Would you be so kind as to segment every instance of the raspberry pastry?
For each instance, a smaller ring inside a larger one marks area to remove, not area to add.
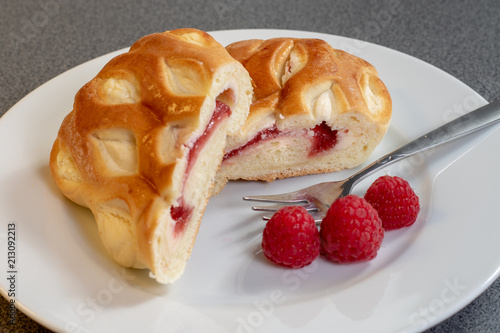
[[[105,248],[114,259],[123,266],[137,268],[148,268],[159,283],[170,283],[179,278],[190,255],[214,180],[222,159],[227,134],[235,135],[247,117],[252,97],[251,80],[243,66],[231,57],[226,50],[207,33],[193,29],[180,29],[146,36],[136,42],[129,51],[113,59],[89,82],[76,94],[73,110],[64,119],[52,149],[50,163],[52,175],[63,194],[76,203],[90,208],[96,219],[99,233]]]
[[[219,191],[228,180],[238,179],[271,181],[278,178],[336,171],[353,167],[365,161],[384,136],[391,118],[392,104],[388,91],[372,65],[357,57],[333,48],[324,41],[316,39],[275,38],[267,40],[247,40],[234,43],[226,47],[230,54],[244,65],[253,80],[254,88],[254,97],[249,116],[240,133],[228,138],[224,160],[217,179],[215,193]]]

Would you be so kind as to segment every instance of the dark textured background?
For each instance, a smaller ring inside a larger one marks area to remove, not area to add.
[[[411,55],[434,65],[459,79],[490,101],[500,98],[500,0],[466,1],[414,1],[392,0],[379,1],[325,0],[292,1],[248,0],[223,0],[205,1],[201,0],[147,1],[122,0],[112,1],[82,0],[0,0],[0,117],[22,98],[40,85],[68,69],[101,55],[129,46],[137,39],[146,34],[183,27],[192,27],[208,31],[229,29],[258,28],[288,29],[321,32],[357,38],[379,44]],[[500,332],[500,279],[463,310],[430,330],[434,333]],[[18,325],[7,326],[7,302],[0,296],[0,328],[15,332],[46,332],[43,328],[20,313]]]

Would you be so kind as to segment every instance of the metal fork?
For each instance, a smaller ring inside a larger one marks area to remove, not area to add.
[[[338,198],[348,195],[358,182],[382,168],[409,157],[492,125],[500,120],[500,100],[498,100],[479,108],[449,122],[382,157],[345,180],[321,183],[289,193],[270,195],[244,196],[244,200],[275,203],[279,205],[267,206],[253,206],[252,210],[273,212],[285,205],[300,205],[305,207],[314,217],[317,223],[322,220],[331,204]],[[268,220],[271,216],[264,216],[263,220]]]

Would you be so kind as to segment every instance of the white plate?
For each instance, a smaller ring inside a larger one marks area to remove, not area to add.
[[[124,49],[83,64],[44,84],[14,106],[0,121],[0,203],[2,276],[7,275],[7,223],[16,223],[16,303],[22,311],[53,330],[71,332],[200,332],[279,332],[293,330],[299,332],[394,332],[423,330],[455,313],[475,298],[499,276],[500,266],[500,232],[495,201],[499,194],[500,179],[497,175],[500,160],[496,151],[500,133],[491,129],[392,167],[388,172],[407,178],[421,196],[422,210],[416,225],[404,230],[388,232],[377,258],[368,263],[352,265],[336,265],[320,259],[308,267],[298,270],[281,269],[269,264],[259,251],[262,222],[241,197],[246,195],[287,191],[317,182],[343,178],[354,171],[289,179],[270,184],[237,182],[229,184],[219,195],[210,201],[186,272],[178,282],[169,286],[157,285],[145,272],[120,268],[106,255],[98,237],[94,220],[89,211],[70,202],[61,195],[51,179],[48,166],[49,151],[63,117],[70,111],[75,92],[96,74],[109,59]],[[379,46],[341,37],[316,33],[278,30],[213,31],[213,36],[223,44],[242,39],[282,36],[323,38],[334,46],[365,58],[375,65],[393,96],[394,115],[389,132],[370,160],[374,159],[446,121],[485,103],[484,99],[456,79],[428,64],[404,54]],[[355,192],[361,195],[373,178],[361,184]],[[10,287],[3,277],[0,282],[4,297]]]

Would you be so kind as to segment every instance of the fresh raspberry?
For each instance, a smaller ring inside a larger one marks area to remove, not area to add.
[[[300,268],[308,265],[319,256],[320,244],[319,233],[312,216],[307,212],[305,208],[298,206],[287,206],[279,209],[266,224],[263,232],[262,247],[264,255],[271,261],[278,265],[289,268]]]
[[[378,178],[368,189],[364,197],[377,211],[381,219],[385,230],[391,230],[409,226],[413,224],[416,220],[420,209],[419,199],[407,181],[399,177],[386,175]]]
[[[338,199],[331,205],[326,216],[322,221],[320,229],[321,247],[321,254],[331,261],[341,263],[349,263],[369,261],[376,256],[384,237],[384,230],[380,219],[376,210],[364,199],[355,195],[350,195]]]

